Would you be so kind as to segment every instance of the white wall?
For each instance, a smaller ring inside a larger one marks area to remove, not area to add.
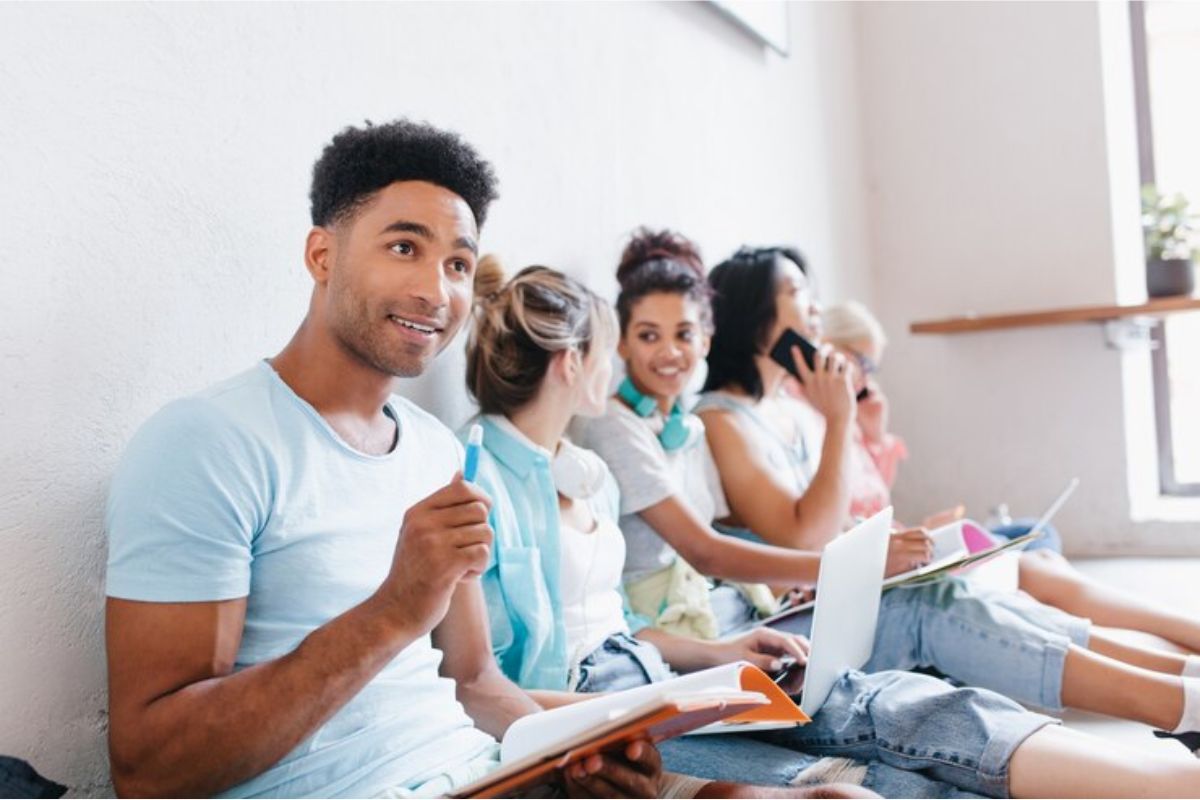
[[[979,515],[1001,500],[1018,512],[1037,515],[1072,474],[1082,478],[1081,490],[1058,518],[1069,549],[1075,553],[1200,552],[1200,529],[1194,524],[1130,520],[1146,513],[1143,494],[1155,488],[1147,358],[1106,349],[1099,328],[1089,325],[944,336],[910,336],[910,321],[962,314],[1027,310],[1144,298],[1136,202],[1137,180],[1126,5],[1119,3],[886,3],[860,5],[862,101],[876,298],[894,341],[883,373],[893,404],[894,428],[906,434],[913,454],[896,489],[897,506],[921,512],[962,500]]]
[[[497,164],[504,193],[484,233],[485,243],[518,264],[535,260],[568,268],[605,290],[624,235],[638,223],[675,226],[695,237],[715,261],[746,240],[801,242],[817,267],[826,296],[869,296],[856,94],[855,19],[850,6],[797,5],[792,8],[792,59],[768,55],[703,4],[348,5],[58,5],[0,4],[0,392],[0,753],[27,757],[43,772],[87,794],[106,791],[101,513],[108,477],[129,434],[155,408],[279,350],[304,311],[309,286],[300,258],[306,226],[308,169],[322,144],[344,124],[410,115],[460,130]],[[408,390],[450,420],[465,413],[457,347],[431,378]]]

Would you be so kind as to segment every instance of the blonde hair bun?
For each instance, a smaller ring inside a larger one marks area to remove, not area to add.
[[[527,266],[508,280],[499,261],[493,254],[481,258],[476,269],[474,322],[467,340],[467,386],[483,413],[508,414],[530,401],[537,392],[555,353],[576,348],[586,355],[598,337],[605,343],[613,341],[615,330],[611,308],[582,284],[560,272],[543,266]]]
[[[477,299],[485,299],[494,297],[503,289],[507,279],[505,268],[499,258],[493,254],[486,254],[478,260],[476,268],[473,287],[474,295]]]

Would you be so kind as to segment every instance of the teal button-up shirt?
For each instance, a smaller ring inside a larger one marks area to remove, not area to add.
[[[494,535],[489,566],[482,579],[488,609],[493,651],[504,673],[524,689],[570,690],[569,677],[572,669],[562,614],[559,498],[551,472],[550,454],[527,441],[517,437],[485,415],[478,420],[485,430],[476,481],[493,499],[489,519]],[[609,475],[603,489],[588,501],[596,518],[618,519],[619,497],[615,480]],[[630,611],[626,601],[625,614],[632,633],[646,626],[648,621]],[[464,442],[469,425],[459,432]]]

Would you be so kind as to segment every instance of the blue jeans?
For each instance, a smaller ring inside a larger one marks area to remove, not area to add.
[[[580,663],[576,682],[572,691],[594,693],[624,690],[660,681],[672,677],[672,673],[653,644],[635,638],[625,633],[618,633],[609,637]]]
[[[873,653],[863,670],[868,673],[929,667],[962,684],[989,689],[1026,704],[1053,711],[1061,710],[1062,680],[1066,655],[1072,643],[1086,647],[1091,622],[1042,604],[1021,592],[979,592],[961,578],[952,577],[931,583],[892,589],[883,594]],[[804,613],[780,621],[773,627],[807,637],[811,631],[812,614]]]
[[[1025,738],[1051,721],[989,691],[954,688],[933,677],[900,672],[886,672],[869,675],[855,671],[844,675],[812,722],[799,728],[753,734],[684,736],[660,744],[666,770],[703,778],[764,785],[784,785],[823,757],[844,757],[867,764],[865,786],[887,797],[1006,797],[1008,760]],[[621,634],[610,638],[584,661],[576,691],[610,691],[660,680],[668,673],[653,645]]]
[[[684,737],[660,744],[666,769],[699,777],[768,785],[786,784],[819,756],[851,758],[868,765],[864,785],[886,797],[1006,797],[1008,793],[1008,764],[1015,750],[1031,735],[1054,721],[990,691],[955,687],[928,676],[893,671],[871,674],[854,671],[845,673],[810,724],[786,730],[734,735]]]

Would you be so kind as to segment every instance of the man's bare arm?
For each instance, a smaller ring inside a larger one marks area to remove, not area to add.
[[[475,578],[486,568],[491,532],[486,522],[490,501],[481,491],[458,478],[409,509],[405,516],[391,569],[381,587],[367,600],[311,632],[292,653],[233,673],[245,617],[246,599],[206,603],[148,603],[109,599],[106,620],[109,673],[110,747],[114,784],[120,795],[209,796],[257,775],[278,761],[347,702],[398,653],[432,629],[444,616],[458,583]]]
[[[114,786],[121,796],[209,796],[253,777],[277,762],[355,695],[387,662],[423,633],[415,627],[404,628],[374,599],[354,608],[310,634],[295,651],[280,658],[233,673],[233,666],[244,622],[245,599],[208,603],[148,603],[109,599],[106,612],[110,709],[110,749]]]

